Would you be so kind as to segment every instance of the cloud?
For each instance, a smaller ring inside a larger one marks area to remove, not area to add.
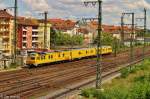
[[[6,6],[3,2],[2,4],[2,0],[0,0],[0,9],[4,9]]]
[[[144,8],[150,9],[150,4],[145,0],[139,0],[135,2],[135,0],[131,2],[125,5],[128,5],[126,6],[133,9]]]
[[[36,11],[42,12],[44,11],[48,11],[49,13],[49,17],[52,18],[75,18],[92,17],[96,17],[98,13],[98,9],[97,6],[93,7],[91,6],[85,7],[83,1],[89,1],[87,0],[18,0],[18,2],[21,2],[22,6],[19,7],[20,10],[19,14],[21,15],[30,16],[34,16],[36,12],[36,17],[40,17],[41,18],[43,16],[39,16]],[[135,12],[138,17],[141,17],[143,14],[143,9],[144,7],[148,9],[150,9],[150,0],[103,0],[102,6],[103,12],[103,22],[106,24],[119,24],[120,22],[120,17],[122,12],[130,11]],[[9,1],[5,0],[0,0],[0,7],[5,7],[5,5],[9,6],[13,6],[6,3]],[[148,12],[148,17],[150,17],[150,15]],[[94,1],[96,0],[92,0]],[[149,25],[150,27],[150,24]]]
[[[47,1],[48,0],[23,0],[23,2],[25,2],[28,6],[32,8],[32,10],[39,11],[48,11],[48,10],[50,7]]]

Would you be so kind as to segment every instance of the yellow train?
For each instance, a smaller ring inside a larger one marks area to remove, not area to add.
[[[61,51],[47,52],[32,52],[28,53],[27,59],[26,61],[26,65],[29,66],[38,66],[44,64],[52,63],[57,62],[68,60],[80,59],[83,58],[87,57],[96,56],[96,48],[83,48],[81,49],[74,49],[65,51]],[[112,47],[110,46],[102,46],[102,54],[108,54],[112,53]]]

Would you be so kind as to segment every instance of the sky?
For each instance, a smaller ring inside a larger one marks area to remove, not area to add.
[[[74,19],[78,20],[82,18],[90,18],[97,17],[98,13],[98,7],[97,5],[93,6],[91,5],[85,6],[83,2],[86,1],[90,1],[88,0],[18,0],[18,12],[19,16],[34,17],[41,18],[45,17],[40,14],[41,13],[45,12],[43,11],[48,11],[49,14],[48,15],[49,18],[57,18]],[[143,9],[146,8],[147,10],[147,18],[148,28],[150,28],[150,5],[150,0],[101,0],[103,1],[102,5],[103,13],[103,19],[102,17],[103,24],[120,25],[120,18],[122,13],[125,12],[135,12],[135,18],[143,17]],[[13,7],[14,5],[14,1],[16,0],[0,0],[0,9],[3,9],[9,7]],[[131,17],[129,16],[125,16],[125,23],[131,23]],[[141,25],[143,24],[142,20],[140,21],[136,21],[136,23]],[[13,10],[9,10],[9,12],[13,14]],[[89,0],[92,1],[96,1],[94,0]]]

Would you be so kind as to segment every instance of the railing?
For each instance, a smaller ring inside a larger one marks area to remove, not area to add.
[[[38,32],[40,30],[36,29],[32,29],[33,32]]]

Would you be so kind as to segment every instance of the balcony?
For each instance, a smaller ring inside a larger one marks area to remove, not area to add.
[[[1,37],[3,38],[2,41],[3,42],[9,42],[9,37]]]
[[[9,32],[9,29],[6,29],[2,28],[1,27],[0,32]]]
[[[1,22],[0,25],[9,25],[11,23],[7,22]]]
[[[23,28],[23,31],[27,31],[27,29]]]
[[[23,37],[26,37],[28,35],[23,35]]]
[[[40,41],[36,40],[32,40],[33,43],[38,43]]]
[[[2,38],[9,38],[9,35],[3,35]]]
[[[28,41],[24,40],[21,42],[25,43]]]
[[[39,37],[39,35],[32,35],[32,37]]]
[[[4,46],[8,46],[8,42],[3,42],[2,45]]]
[[[28,48],[26,46],[22,46],[23,49]]]
[[[38,32],[40,30],[36,29],[32,29],[33,32]]]

